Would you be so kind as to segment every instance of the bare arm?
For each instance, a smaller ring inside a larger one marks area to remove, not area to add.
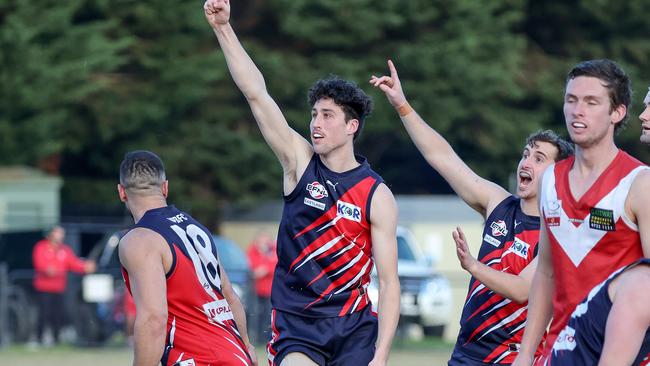
[[[538,264],[532,282],[529,297],[527,322],[523,337],[519,354],[512,366],[516,366],[531,365],[536,351],[551,319],[552,315],[552,298],[554,293],[553,270],[551,259],[550,246],[544,221],[540,217],[540,234],[538,248]]]
[[[231,309],[235,321],[237,325],[237,328],[247,348],[250,357],[252,358],[254,365],[258,364],[255,350],[249,339],[247,332],[247,327],[245,311],[239,297],[235,292],[227,275],[225,269],[221,266],[220,271],[221,282],[222,288],[222,292]]]
[[[479,281],[495,292],[511,300],[521,304],[527,302],[532,281],[537,265],[538,258],[533,259],[518,275],[511,274],[496,270],[480,262],[470,253],[465,236],[459,226],[452,234],[456,245],[457,255],[461,264],[462,268],[466,270]]]
[[[650,267],[643,265],[629,270],[614,281],[620,280],[618,284],[612,283],[610,287],[610,294],[613,304],[607,319],[603,349],[598,366],[623,366],[632,365],[638,353],[646,333],[650,326],[650,312],[647,305],[650,301]],[[616,291],[612,294],[612,290],[615,285]]]
[[[308,163],[313,151],[310,144],[289,126],[279,107],[268,93],[263,76],[242,46],[229,22],[230,14],[229,0],[207,0],[204,5],[205,16],[212,27],[224,54],[230,72],[236,84],[247,100],[260,129],[266,141],[281,163],[285,174],[285,194],[292,190]]]
[[[373,86],[378,87],[385,93],[389,101],[398,111],[407,132],[418,149],[426,160],[450,185],[459,196],[469,205],[486,218],[498,203],[510,195],[506,190],[492,182],[481,178],[464,163],[445,139],[436,131],[432,128],[410,107],[402,90],[401,84],[395,67],[392,61],[388,61],[391,76],[374,77],[369,81]]]
[[[163,355],[165,338],[167,317],[166,284],[163,250],[169,250],[163,238],[159,235],[147,229],[137,228],[127,234],[121,241],[119,247],[119,255],[121,263],[128,272],[131,289],[137,310],[134,327],[134,366],[158,365]]]
[[[631,216],[635,221],[638,227],[640,237],[644,255],[644,257],[650,257],[650,195],[647,194],[647,188],[650,187],[650,171],[646,170],[638,174],[631,187],[626,201],[629,205]]]
[[[370,215],[371,229],[371,234],[373,242],[373,256],[377,270],[379,282],[378,317],[379,327],[375,355],[370,365],[377,366],[386,364],[399,317],[400,309],[400,287],[397,272],[397,246],[396,237],[397,215],[397,205],[391,192],[385,184],[381,184],[376,190],[372,198]]]

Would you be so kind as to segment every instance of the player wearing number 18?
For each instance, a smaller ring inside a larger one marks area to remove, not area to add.
[[[150,151],[134,151],[126,154],[120,168],[119,196],[133,216],[136,225],[120,240],[119,255],[126,284],[135,301],[137,310],[134,329],[134,365],[145,366],[161,364],[165,366],[242,365],[247,366],[256,364],[255,353],[248,340],[244,312],[241,302],[234,292],[223,267],[219,263],[216,247],[208,230],[191,216],[171,205],[167,205],[168,184],[162,160]]]

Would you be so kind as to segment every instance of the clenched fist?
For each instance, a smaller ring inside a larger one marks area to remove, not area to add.
[[[229,0],[207,0],[204,4],[204,12],[207,20],[210,25],[214,28],[228,23],[230,15],[230,7]]]

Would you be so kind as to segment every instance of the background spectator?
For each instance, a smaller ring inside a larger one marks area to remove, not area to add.
[[[53,334],[53,340],[55,344],[59,342],[59,333],[65,318],[64,295],[66,288],[68,271],[80,273],[90,273],[95,271],[96,266],[94,261],[80,259],[74,254],[70,247],[63,243],[66,231],[60,226],[55,226],[46,237],[35,244],[32,255],[35,273],[33,285],[36,292],[39,312],[38,317],[37,333],[39,342],[43,343],[45,326],[50,326]]]
[[[270,325],[271,307],[270,300],[274,270],[277,263],[276,246],[275,240],[266,232],[260,231],[253,240],[248,248],[247,255],[249,264],[255,285],[255,310],[253,313],[256,318],[253,322],[252,326],[255,342],[259,343],[267,341],[268,335],[264,333],[268,331]]]

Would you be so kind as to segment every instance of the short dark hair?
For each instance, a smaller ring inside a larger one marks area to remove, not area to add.
[[[353,82],[346,80],[334,75],[319,80],[309,89],[308,96],[309,105],[313,107],[318,100],[326,98],[331,99],[342,108],[345,114],[346,122],[352,119],[356,119],[360,122],[358,128],[354,135],[355,142],[362,131],[365,119],[370,115],[373,107],[372,99],[359,87]]]
[[[138,150],[126,153],[124,159],[121,163],[120,168],[120,184],[126,189],[130,191],[144,194],[151,193],[150,191],[155,188],[160,188],[166,180],[166,175],[163,163],[161,159],[152,152],[144,150]]]
[[[557,162],[566,158],[574,154],[574,149],[573,144],[562,138],[553,131],[551,130],[539,130],[529,135],[526,141],[527,146],[534,147],[536,142],[545,142],[549,143],[553,145],[557,148],[558,152],[554,160]]]
[[[619,132],[626,125],[628,114],[627,112],[631,103],[632,96],[631,81],[622,68],[616,63],[608,59],[598,59],[580,62],[567,75],[566,83],[580,76],[594,77],[599,79],[604,82],[604,86],[608,89],[611,107],[610,112],[620,105],[626,106],[626,113],[621,121],[615,125],[615,132]]]

